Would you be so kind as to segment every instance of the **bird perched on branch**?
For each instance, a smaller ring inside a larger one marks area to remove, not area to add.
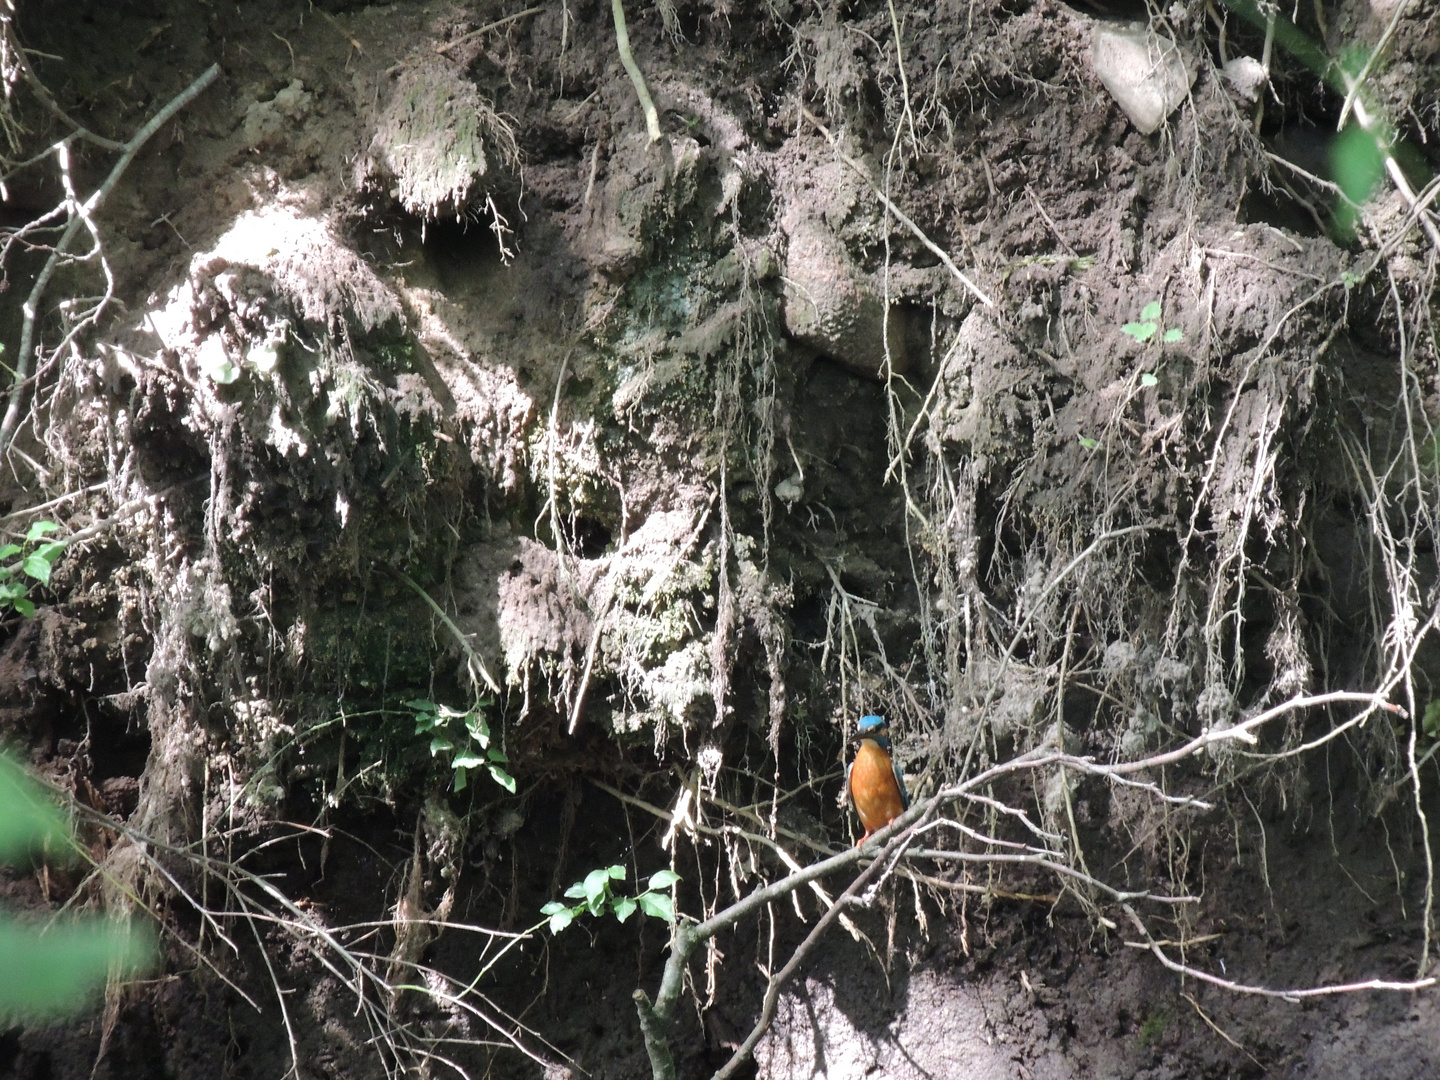
[[[874,833],[889,824],[910,806],[910,801],[901,770],[893,760],[887,721],[878,715],[867,715],[860,719],[852,739],[859,744],[849,771],[849,789],[865,832],[856,845],[862,844]]]

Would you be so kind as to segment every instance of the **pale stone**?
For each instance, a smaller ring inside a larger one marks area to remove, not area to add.
[[[1150,134],[1159,128],[1169,114],[1185,100],[1196,76],[1193,66],[1173,41],[1142,28],[1132,29],[1097,25],[1092,42],[1092,63],[1099,78],[1134,125],[1144,134]]]

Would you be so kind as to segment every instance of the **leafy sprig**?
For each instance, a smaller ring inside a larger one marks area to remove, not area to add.
[[[97,916],[30,922],[5,913],[0,916],[0,1026],[10,1027],[17,1021],[49,1021],[82,1009],[105,985],[108,978],[123,978],[147,968],[155,957],[154,937],[144,924],[118,924]],[[0,753],[0,863],[25,863],[35,852],[44,851],[57,860],[83,850],[72,838],[62,813],[19,763]]]
[[[55,564],[67,546],[64,540],[46,540],[47,536],[60,528],[55,522],[42,520],[32,523],[21,543],[12,543],[0,546],[0,614],[11,608],[28,618],[34,616],[35,606],[29,595],[31,582],[48,585]]]
[[[516,790],[516,781],[503,766],[509,763],[504,751],[491,744],[491,731],[482,709],[492,703],[484,698],[467,711],[421,699],[404,702],[415,713],[415,735],[430,735],[430,751],[432,758],[446,753],[454,770],[454,791],[462,791],[467,787],[469,770],[484,767],[495,782],[513,794]]]
[[[1162,304],[1158,301],[1150,301],[1141,312],[1140,321],[1122,324],[1121,331],[1142,344],[1151,340],[1161,326]],[[1165,329],[1160,340],[1167,345],[1183,340],[1183,331],[1178,327],[1172,326]]]
[[[581,881],[570,886],[564,894],[565,898],[580,901],[572,906],[554,900],[541,907],[542,914],[548,915],[551,934],[558,934],[569,926],[577,916],[587,912],[593,916],[600,916],[608,909],[622,924],[638,909],[647,915],[669,921],[675,918],[672,888],[682,878],[672,870],[663,869],[650,876],[645,891],[633,897],[618,895],[613,891],[612,882],[626,880],[627,869],[619,864],[593,870]]]

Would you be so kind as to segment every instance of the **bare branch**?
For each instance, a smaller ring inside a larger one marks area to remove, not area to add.
[[[1396,991],[1413,991],[1433,986],[1438,982],[1434,976],[1412,981],[1397,981],[1374,979],[1361,982],[1297,989],[1277,990],[1241,983],[1215,976],[1172,959],[1152,937],[1144,923],[1128,904],[1122,904],[1122,909],[1146,941],[1125,944],[1149,951],[1169,970],[1237,993],[1284,999],[1289,1001],[1351,993],[1367,990]]]
[[[221,67],[215,63],[167,104],[123,146],[123,153],[99,188],[83,204],[71,202],[71,220],[41,270],[23,307],[23,318],[20,342],[16,357],[14,381],[3,420],[0,424],[0,453],[8,447],[20,423],[25,397],[26,377],[32,357],[36,321],[45,291],[66,250],[83,226],[90,227],[90,219],[107,198],[145,143],[219,76]],[[90,321],[98,319],[105,306],[104,302],[86,317]]]

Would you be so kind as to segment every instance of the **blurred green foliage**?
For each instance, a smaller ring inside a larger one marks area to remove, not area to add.
[[[1351,122],[1331,143],[1330,160],[1332,175],[1345,197],[1336,207],[1336,225],[1346,237],[1353,231],[1357,213],[1355,208],[1367,201],[1385,174],[1385,147],[1375,133]]]
[[[1422,730],[1431,739],[1440,738],[1440,701],[1432,701],[1427,704],[1422,717]]]
[[[1422,155],[1397,135],[1365,87],[1380,67],[1368,46],[1353,44],[1332,58],[1278,9],[1252,0],[1222,0],[1225,6],[1262,31],[1273,32],[1275,42],[1319,78],[1337,95],[1359,113],[1363,105],[1368,115],[1365,126],[1352,119],[1331,143],[1330,162],[1333,177],[1344,197],[1336,208],[1335,224],[1341,239],[1348,239],[1353,231],[1357,207],[1370,197],[1384,175],[1387,157],[1394,159],[1416,187],[1423,187],[1432,174]]]
[[[0,1019],[34,1021],[56,1018],[83,1008],[109,976],[123,977],[147,968],[154,953],[152,937],[141,928],[97,917],[42,921],[0,916]],[[38,856],[74,856],[74,849],[64,817],[18,763],[0,754],[0,862],[15,864]]]

